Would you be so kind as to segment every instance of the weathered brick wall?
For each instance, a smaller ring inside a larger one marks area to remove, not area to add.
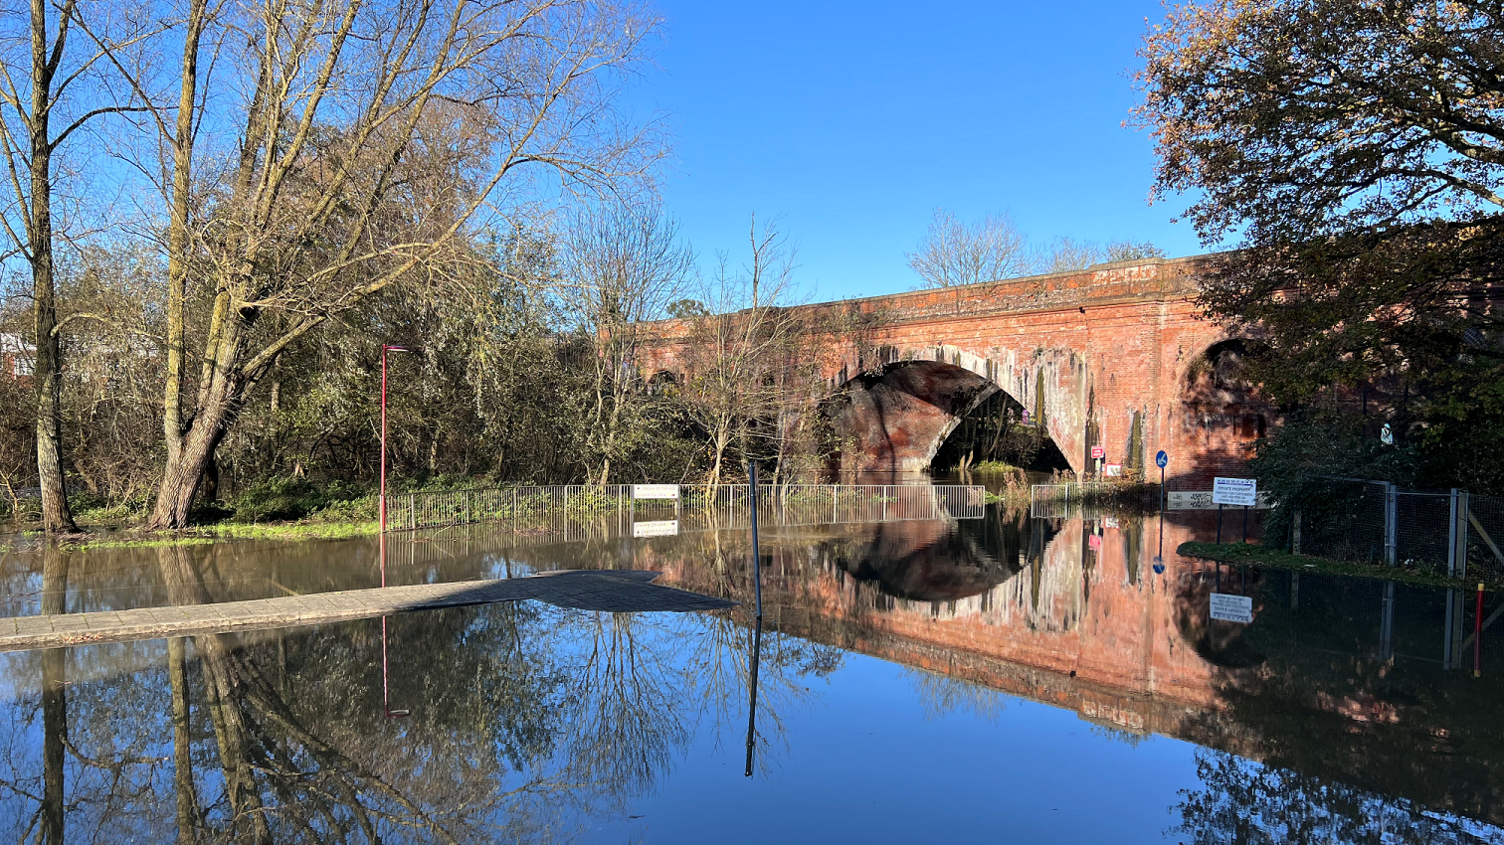
[[[1199,258],[1117,263],[1079,272],[804,306],[819,315],[862,314],[872,319],[860,338],[828,334],[822,366],[835,393],[844,392],[843,432],[855,447],[844,468],[858,471],[923,469],[962,415],[994,389],[1005,390],[1037,419],[1042,418],[1052,438],[1075,470],[1091,469],[1090,447],[1103,445],[1109,462],[1153,472],[1153,456],[1161,448],[1169,453],[1172,487],[1205,488],[1213,475],[1242,474],[1251,444],[1269,420],[1258,418],[1262,410],[1235,393],[1218,389],[1195,361],[1215,344],[1228,338],[1224,329],[1202,318],[1195,303]],[[688,326],[674,321],[651,324],[641,364],[646,372],[681,371]],[[939,362],[949,366],[922,378],[894,376],[909,361]]]

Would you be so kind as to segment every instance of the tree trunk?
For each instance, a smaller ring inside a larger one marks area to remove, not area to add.
[[[233,407],[232,399],[215,395],[210,397],[207,407],[200,408],[175,457],[168,460],[149,526],[155,529],[180,529],[188,526],[193,503],[214,458],[214,453],[222,437]]]
[[[49,127],[54,67],[48,60],[45,0],[31,0],[32,91],[30,151],[30,202],[29,251],[33,280],[34,320],[36,352],[32,378],[36,393],[37,459],[44,529],[48,531],[77,532],[69,507],[61,464],[60,343],[55,331],[57,325],[50,184],[51,141]]]

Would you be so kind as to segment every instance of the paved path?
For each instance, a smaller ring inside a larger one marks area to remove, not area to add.
[[[0,618],[0,652],[7,651],[320,624],[388,615],[402,612],[531,599],[571,608],[620,612],[660,611],[685,612],[733,607],[733,602],[651,583],[658,573],[625,569],[621,571],[560,571],[523,578],[388,587],[198,605]]]

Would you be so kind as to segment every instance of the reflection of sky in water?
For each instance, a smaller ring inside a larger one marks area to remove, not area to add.
[[[764,540],[767,623],[760,664],[757,775],[743,778],[749,636],[745,608],[728,616],[605,616],[527,604],[393,617],[392,706],[413,711],[406,721],[381,718],[380,640],[376,621],[249,636],[225,669],[191,660],[186,678],[193,706],[192,755],[200,811],[218,841],[229,838],[230,801],[206,691],[210,675],[244,678],[230,693],[248,718],[252,765],[278,841],[311,840],[288,809],[332,799],[334,808],[305,812],[314,831],[337,820],[364,842],[335,785],[354,789],[387,841],[433,841],[404,824],[417,814],[441,818],[458,841],[913,841],[1140,842],[1240,842],[1504,842],[1498,828],[1459,819],[1504,817],[1504,741],[1497,730],[1504,667],[1495,642],[1485,644],[1483,677],[1442,669],[1446,592],[1354,579],[1222,571],[1175,557],[1172,549],[1211,525],[1168,523],[1162,575],[1150,567],[1160,550],[1157,519],[1122,515],[1030,520],[991,511],[987,521],[772,529]],[[105,841],[171,836],[178,825],[166,643],[152,642],[69,651],[66,662],[68,840]],[[725,530],[643,541],[532,542],[513,546],[479,529],[398,543],[388,563],[396,583],[613,566],[657,569],[679,586],[747,600],[745,533]],[[210,593],[220,599],[365,586],[372,550],[360,541],[261,548],[239,556],[196,552]],[[45,766],[39,654],[0,656],[0,836],[34,836]],[[148,549],[78,562],[69,583],[69,608],[163,603]],[[1208,619],[1203,606],[1212,590],[1253,595],[1256,621],[1246,628]],[[12,560],[8,583],[41,587],[39,571]],[[304,734],[279,726],[289,712]]]

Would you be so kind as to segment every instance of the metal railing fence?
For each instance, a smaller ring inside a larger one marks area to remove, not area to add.
[[[521,530],[560,528],[560,524],[608,515],[620,516],[628,523],[642,516],[673,517],[692,529],[702,522],[727,529],[750,525],[749,492],[745,484],[679,486],[677,499],[634,499],[632,485],[575,485],[519,487],[409,493],[387,497],[388,531],[399,531],[487,522],[511,522]],[[985,489],[978,485],[823,485],[797,484],[760,487],[758,493],[759,516],[765,522],[790,526],[841,523],[981,518],[985,510]]]

